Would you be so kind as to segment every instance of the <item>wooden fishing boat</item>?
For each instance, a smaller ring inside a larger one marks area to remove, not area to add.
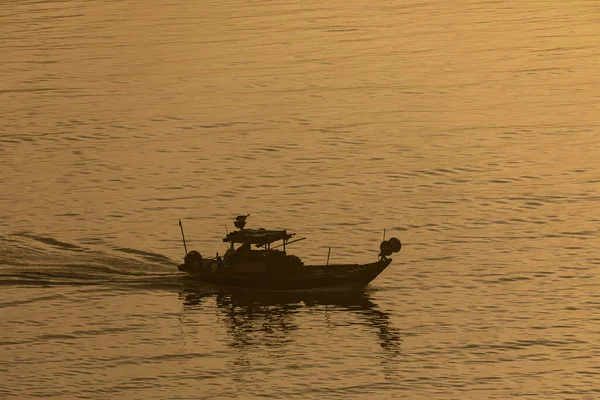
[[[319,265],[305,265],[299,257],[286,253],[286,246],[306,238],[291,240],[295,234],[283,230],[245,229],[247,216],[237,216],[234,224],[238,230],[229,232],[222,241],[230,244],[222,258],[218,253],[215,258],[205,258],[197,251],[187,252],[184,235],[184,245],[186,252],[183,264],[179,265],[179,270],[190,274],[200,281],[220,286],[267,290],[294,290],[328,288],[362,288],[376,278],[393,261],[389,256],[401,250],[401,242],[395,237],[381,243],[379,256],[377,261],[365,264],[331,264]],[[280,245],[273,246],[271,244],[282,241]],[[180,221],[181,230],[183,235],[183,228]]]

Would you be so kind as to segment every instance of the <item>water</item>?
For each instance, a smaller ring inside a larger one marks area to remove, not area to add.
[[[13,1],[0,4],[0,373],[0,398],[66,398],[173,399],[224,398],[593,399],[600,396],[600,294],[599,188],[600,112],[600,12],[595,1],[553,1],[303,2],[124,2],[80,1]],[[250,213],[249,227],[289,228],[308,238],[293,248],[307,263],[323,263],[332,245],[331,263],[374,261],[384,229],[404,242],[401,254],[363,293],[257,294],[214,290],[197,284],[175,271],[183,253],[177,220],[182,217],[189,246],[206,254],[224,251],[221,239],[235,214]]]

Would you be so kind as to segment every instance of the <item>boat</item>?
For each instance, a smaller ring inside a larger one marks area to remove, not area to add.
[[[228,233],[222,241],[230,245],[222,257],[217,253],[214,258],[204,258],[196,249],[188,252],[181,222],[179,221],[186,253],[183,264],[178,266],[179,271],[185,272],[204,283],[226,287],[281,291],[332,288],[357,289],[365,287],[386,269],[392,261],[391,255],[400,251],[402,246],[400,240],[394,237],[387,240],[381,242],[379,255],[377,261],[364,264],[329,264],[329,254],[326,265],[305,265],[299,257],[287,253],[286,246],[307,238],[290,240],[296,235],[285,230],[249,229],[245,227],[248,215],[237,216],[233,224],[238,229]],[[273,246],[277,241],[282,243]]]

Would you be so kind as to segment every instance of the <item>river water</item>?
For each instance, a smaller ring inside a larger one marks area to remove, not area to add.
[[[269,398],[360,399],[595,399],[600,397],[600,213],[600,9],[596,1],[327,1],[38,1],[12,0],[0,6],[0,398],[187,399]],[[288,228],[309,239],[289,247],[307,263],[324,263],[331,245],[331,263],[375,261],[383,233],[401,238],[404,247],[386,271],[361,293],[260,294],[210,289],[194,282],[175,270],[184,255],[177,219],[182,219],[189,247],[210,255],[225,251],[221,240],[235,215],[251,213],[248,227]]]

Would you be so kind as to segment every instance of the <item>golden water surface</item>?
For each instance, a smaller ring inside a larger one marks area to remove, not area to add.
[[[598,398],[600,394],[600,213],[600,6],[591,0],[557,1],[275,1],[6,1],[0,8],[0,398],[196,399],[201,398],[427,399]],[[183,219],[188,246],[209,255],[225,250],[221,240],[236,215],[250,213],[249,227],[288,228],[309,239],[289,247],[307,263],[324,263],[331,245],[331,263],[375,261],[384,229],[404,242],[401,254],[363,293],[254,294],[208,290],[182,277],[175,268],[184,253],[177,221]]]

